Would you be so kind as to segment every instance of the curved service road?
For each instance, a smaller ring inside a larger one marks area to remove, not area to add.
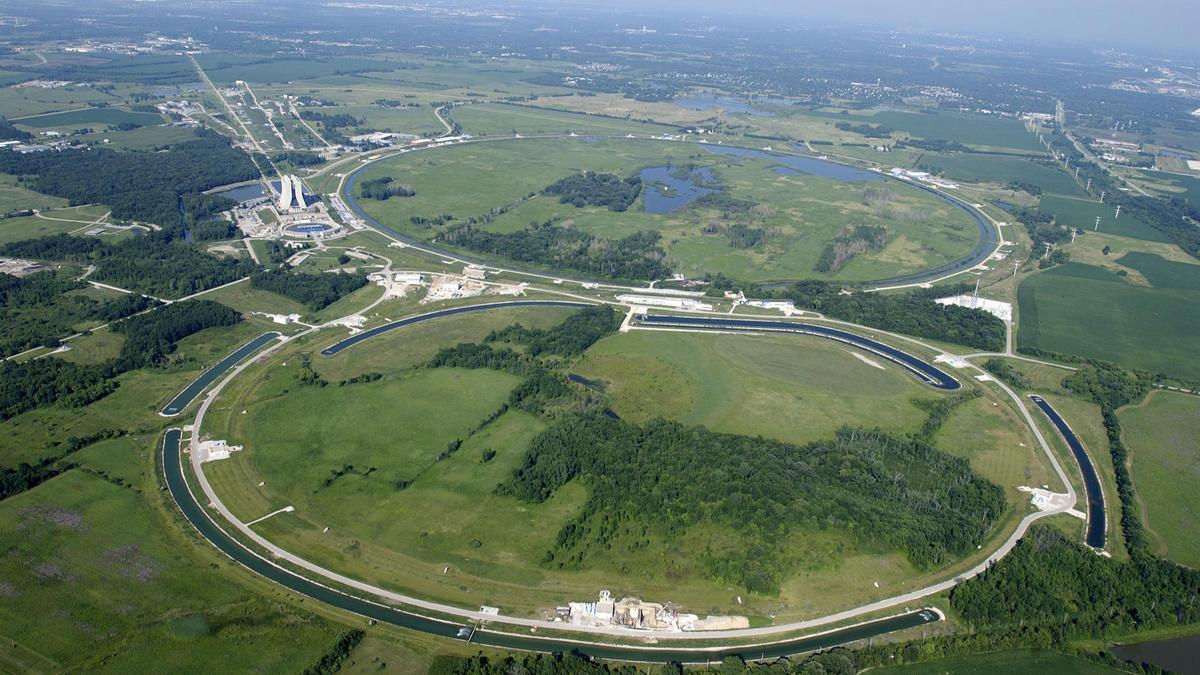
[[[354,188],[364,171],[377,162],[392,159],[411,152],[426,152],[442,147],[466,144],[506,142],[535,139],[565,139],[573,137],[564,135],[537,135],[526,137],[500,137],[464,140],[401,150],[369,160],[345,175],[338,188],[343,201],[355,214],[372,228],[392,239],[421,251],[466,263],[485,265],[492,268],[547,279],[565,279],[580,283],[589,281],[569,276],[555,275],[516,266],[511,261],[497,262],[415,239],[381,222],[366,212],[359,204],[354,194]],[[978,243],[967,256],[921,271],[880,280],[859,282],[853,285],[874,289],[906,287],[930,283],[960,274],[981,264],[991,257],[1004,241],[996,223],[988,216],[967,202],[929,186],[879,173],[884,180],[895,180],[925,191],[965,212],[976,224],[979,237]],[[691,141],[670,141],[658,138],[638,136],[634,139],[658,142],[681,142],[692,143],[702,148],[736,146],[711,146]],[[796,156],[778,152],[741,148],[748,151],[783,157]],[[762,283],[766,287],[792,284],[795,280],[776,280]],[[578,138],[610,138],[616,140],[628,140],[628,136],[587,135]],[[828,159],[814,159],[814,161],[841,165]]]
[[[812,635],[775,642],[735,647],[702,647],[659,648],[585,642],[500,632],[422,615],[380,601],[363,598],[314,581],[252,551],[225,532],[198,502],[183,472],[182,431],[170,428],[165,436],[162,451],[162,466],[167,487],[186,518],[201,535],[227,556],[251,571],[306,597],[375,620],[443,637],[463,639],[474,643],[503,649],[548,652],[577,651],[591,657],[624,661],[705,663],[736,654],[747,659],[768,659],[831,647],[937,621],[943,618],[938,610],[925,608],[882,619]],[[695,639],[703,639],[703,634],[680,634]]]
[[[195,415],[189,453],[192,473],[206,504],[222,517],[218,519],[202,507],[183,472],[180,431],[169,431],[163,447],[164,475],[171,493],[190,522],[219,549],[247,567],[293,590],[360,614],[440,635],[458,637],[502,648],[556,651],[575,648],[593,656],[626,660],[706,661],[731,653],[764,658],[817,649],[942,619],[938,610],[908,610],[932,595],[946,591],[981,573],[1008,554],[1036,520],[1073,510],[1077,497],[1066,474],[1020,396],[1000,380],[991,381],[1013,401],[1067,491],[1049,509],[1026,514],[1011,533],[993,552],[956,576],[916,590],[815,619],[761,627],[699,632],[638,631],[619,627],[584,627],[537,619],[484,613],[396,593],[334,572],[280,548],[237,519],[219,499],[202,469],[197,445],[206,412],[227,385],[255,361],[242,360],[208,392]],[[961,384],[937,368],[888,345],[827,326],[796,322],[663,316],[647,322],[665,329],[699,329],[760,333],[774,330],[819,335],[859,347],[897,363],[932,386],[954,390]],[[439,310],[382,326],[339,342],[325,351],[333,354],[370,337],[405,325],[465,312],[508,307],[549,306],[580,306],[588,303],[547,300],[523,300]],[[611,645],[613,637],[661,642],[685,640],[714,647],[683,646],[676,648]],[[508,629],[545,630],[549,635],[528,636],[490,630],[485,624],[502,624]],[[295,339],[321,330],[314,326],[300,334],[275,341],[261,355],[275,351]],[[230,524],[240,538],[266,553],[258,554],[222,529]],[[902,613],[874,621],[863,618],[905,606]],[[757,638],[773,641],[755,645],[728,644]],[[935,349],[913,338],[887,334],[928,349]],[[562,631],[597,637],[558,638]],[[798,637],[776,638],[819,629],[825,632]],[[862,623],[832,630],[827,627],[855,621]]]

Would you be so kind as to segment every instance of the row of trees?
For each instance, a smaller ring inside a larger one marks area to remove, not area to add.
[[[367,281],[365,274],[354,274],[342,272],[315,274],[295,273],[280,269],[257,271],[250,276],[251,288],[269,291],[292,299],[304,305],[311,311],[318,311],[338,300],[348,294],[366,285]]]
[[[116,377],[132,369],[163,364],[179,340],[209,327],[231,325],[241,320],[240,314],[224,305],[206,300],[193,300],[170,305],[150,313],[134,316],[113,324],[112,330],[123,335],[125,340],[117,356],[112,360],[98,364],[78,364],[57,358],[49,358],[20,362],[7,361],[0,363],[0,421],[35,408],[56,404],[68,407],[79,407],[104,397],[117,388]]]

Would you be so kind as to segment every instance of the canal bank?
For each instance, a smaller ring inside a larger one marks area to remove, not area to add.
[[[304,577],[252,551],[225,532],[198,502],[184,474],[181,429],[171,429],[164,436],[160,460],[167,488],[184,516],[202,537],[235,562],[269,580],[304,596],[369,619],[446,638],[464,640],[484,646],[508,650],[547,652],[577,652],[593,658],[651,663],[710,663],[732,655],[751,660],[771,659],[823,649],[937,622],[944,618],[937,609],[923,608],[880,619],[800,637],[751,645],[699,647],[675,647],[637,646],[500,632],[480,628],[474,623],[459,623],[428,617],[399,607],[345,592]],[[692,633],[678,637],[703,641],[704,635]],[[637,639],[636,632],[627,637]]]

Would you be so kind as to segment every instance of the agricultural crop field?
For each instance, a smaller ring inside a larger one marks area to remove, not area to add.
[[[942,173],[948,179],[974,182],[995,183],[1006,185],[1015,180],[1039,186],[1046,193],[1083,196],[1083,188],[1072,177],[1061,169],[1028,159],[1002,155],[963,153],[943,153],[925,152],[913,159],[913,165]]]
[[[1054,216],[1057,223],[1078,228],[1087,231],[1093,231],[1096,226],[1095,220],[1098,215],[1101,219],[1099,229],[1106,233],[1154,242],[1166,242],[1171,241],[1168,236],[1127,213],[1117,216],[1114,207],[1099,202],[1098,198],[1075,198],[1056,195],[1043,195],[1040,199],[1038,209],[1041,213]]]
[[[951,141],[978,148],[1003,149],[1037,153],[1044,152],[1044,148],[1038,141],[1036,135],[1028,131],[1022,122],[1010,118],[939,111],[935,112],[908,112],[892,110],[864,113],[859,112],[844,114],[827,110],[812,114],[840,121],[845,121],[852,124],[865,123],[885,126],[903,134],[922,139]]]
[[[1126,442],[1132,454],[1133,479],[1144,508],[1143,514],[1152,543],[1162,555],[1193,568],[1200,567],[1200,506],[1195,498],[1195,487],[1200,476],[1200,398],[1190,395],[1155,391],[1142,403],[1122,409],[1120,415]]]
[[[903,666],[877,669],[871,672],[905,675],[1026,675],[1032,672],[1051,672],[1063,675],[1099,675],[1124,671],[1094,663],[1080,658],[1046,650],[1026,650],[1006,651],[941,659]]]
[[[1022,282],[1017,291],[1022,321],[1017,337],[1019,344],[1047,350],[1104,359],[1130,367],[1194,378],[1200,376],[1200,367],[1195,362],[1192,338],[1200,328],[1200,292],[1196,291],[1200,265],[1171,262],[1157,256],[1131,255],[1125,264],[1158,281],[1152,288],[1133,284],[1108,270],[1078,263],[1070,263],[1036,275]]]
[[[459,105],[449,111],[450,118],[462,125],[464,131],[473,135],[484,136],[511,135],[515,132],[523,135],[576,133],[580,134],[621,135],[629,133],[644,134],[662,134],[674,131],[674,127],[607,117],[563,112],[539,108],[505,104]]]
[[[124,123],[136,124],[141,126],[162,124],[163,118],[156,113],[137,112],[111,108],[91,108],[39,115],[20,119],[16,123],[23,126],[41,129],[61,127],[75,128],[93,125],[116,125]]]
[[[966,213],[910,185],[877,179],[853,180],[783,171],[772,157],[740,157],[715,154],[701,145],[626,139],[515,139],[418,152],[378,162],[362,173],[358,183],[384,177],[412,186],[416,196],[377,200],[359,197],[358,204],[377,220],[418,239],[437,238],[439,229],[413,223],[414,217],[431,221],[446,213],[460,220],[488,216],[480,227],[493,232],[517,232],[530,224],[550,221],[608,239],[620,239],[644,230],[656,231],[673,269],[694,277],[713,271],[752,281],[813,277],[853,280],[878,279],[913,272],[958,258],[974,248],[978,234]],[[659,187],[647,183],[640,198],[628,210],[615,213],[601,206],[577,207],[538,192],[554,182],[583,170],[631,176],[648,167],[682,165],[711,170],[726,195],[741,200],[743,215],[726,215],[721,207],[686,206],[662,213],[647,213],[645,203]],[[858,225],[886,224],[886,245],[857,255],[836,272],[818,273],[814,269],[825,248],[844,232]],[[762,237],[755,245],[738,247],[722,230],[737,223],[751,225]]]

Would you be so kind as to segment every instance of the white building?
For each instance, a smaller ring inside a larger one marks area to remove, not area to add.
[[[400,272],[395,274],[393,278],[396,283],[400,283],[412,285],[423,285],[425,282],[425,274],[414,272]]]
[[[713,311],[713,305],[689,298],[644,296],[638,295],[621,294],[614,297],[622,304],[651,307],[664,307],[674,309],[701,311]]]

